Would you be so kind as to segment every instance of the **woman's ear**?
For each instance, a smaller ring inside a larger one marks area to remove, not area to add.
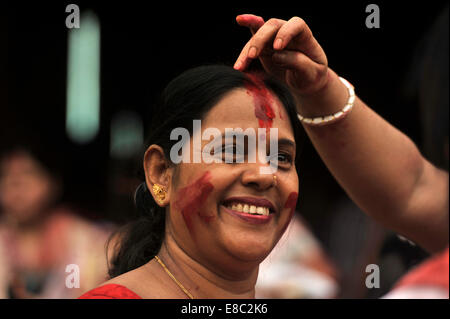
[[[170,183],[172,176],[172,169],[170,164],[166,158],[163,150],[160,146],[153,144],[146,150],[143,163],[147,188],[149,189],[157,204],[162,207],[168,205],[170,198]]]

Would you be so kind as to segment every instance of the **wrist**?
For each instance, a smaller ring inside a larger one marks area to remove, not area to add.
[[[296,94],[297,104],[297,112],[305,117],[317,117],[335,113],[341,110],[346,104],[348,100],[348,89],[341,81],[336,73],[330,69],[328,69],[327,76],[327,80],[324,86],[319,90],[311,94]]]

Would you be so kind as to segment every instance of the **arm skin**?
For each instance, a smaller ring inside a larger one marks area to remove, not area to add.
[[[322,126],[303,125],[318,153],[330,171],[350,197],[363,211],[384,226],[393,230],[415,242],[430,252],[437,252],[448,246],[449,238],[449,181],[448,172],[436,168],[423,157],[415,145],[407,136],[384,120],[357,97],[352,111],[341,120]],[[244,70],[253,59],[259,58],[267,72],[277,76],[289,86],[298,100],[298,112],[306,117],[329,115],[341,110],[348,100],[348,90],[328,66],[325,54],[302,19],[295,17],[287,21],[272,18],[266,22],[260,17],[249,15],[244,15],[237,18],[238,23],[249,28],[254,35],[243,49],[235,65],[235,69]],[[283,39],[282,46],[274,44],[278,38]]]
[[[303,125],[317,151],[328,168],[353,201],[366,213],[378,222],[412,240],[430,252],[437,252],[448,246],[449,226],[449,195],[449,181],[448,172],[436,168],[421,155],[416,146],[406,135],[391,125],[357,98],[352,111],[343,119],[329,125],[315,126]],[[312,116],[335,113],[331,107],[337,103],[325,104],[322,98],[310,98],[304,99],[299,111],[302,115],[311,109]],[[329,95],[329,99],[339,100],[340,92],[347,91],[335,74],[330,77],[329,86],[320,94]],[[346,98],[340,101],[339,105],[346,105]]]

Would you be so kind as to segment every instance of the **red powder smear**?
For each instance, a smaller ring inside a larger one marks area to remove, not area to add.
[[[258,119],[260,129],[261,128],[266,128],[268,131],[272,126],[273,119],[275,118],[275,113],[272,108],[273,98],[269,91],[265,86],[262,80],[256,76],[252,74],[246,74],[252,82],[251,84],[246,84],[246,88],[249,93],[253,96],[254,102],[255,111],[255,115]]]
[[[284,232],[290,223],[291,220],[295,211],[295,210],[297,203],[298,197],[298,193],[296,192],[291,192],[289,195],[284,207],[284,208],[288,208],[290,209],[288,221],[287,222],[283,229],[282,233],[284,233]]]
[[[193,232],[192,222],[192,218],[196,213],[207,223],[211,221],[215,216],[200,215],[200,210],[202,206],[214,188],[212,184],[209,182],[211,175],[208,170],[203,176],[193,183],[181,189],[178,193],[177,198],[175,204],[177,208],[181,210],[184,220],[188,228],[191,233]]]
[[[298,197],[298,193],[296,192],[291,192],[285,204],[284,208],[291,208],[292,211],[294,211],[296,207]]]
[[[238,15],[236,18],[236,20],[238,23],[243,22],[247,23],[252,20],[252,17],[244,14],[245,15]]]

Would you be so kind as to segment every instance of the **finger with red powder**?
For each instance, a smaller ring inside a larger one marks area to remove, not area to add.
[[[243,15],[238,15],[236,18],[236,22],[241,26],[249,28],[253,35],[264,23],[264,19],[262,17],[251,14],[241,14]]]

